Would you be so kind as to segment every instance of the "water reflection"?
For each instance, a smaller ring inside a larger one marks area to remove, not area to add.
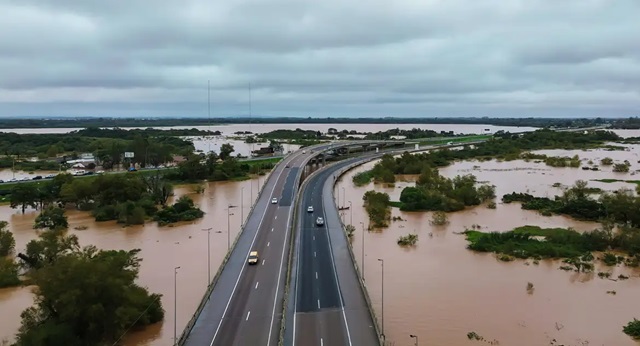
[[[623,273],[635,277],[625,281],[602,280],[593,274],[569,273],[558,269],[560,261],[542,261],[537,266],[530,261],[498,262],[492,254],[475,253],[467,250],[464,236],[455,234],[474,224],[480,225],[483,231],[504,231],[527,224],[545,227],[572,227],[580,231],[598,228],[598,223],[577,221],[562,216],[544,217],[532,211],[521,210],[519,204],[498,204],[495,210],[480,207],[449,214],[449,225],[434,227],[429,224],[431,213],[392,211],[392,216],[400,216],[404,221],[391,222],[390,227],[379,232],[365,232],[365,279],[377,316],[381,315],[381,267],[378,258],[385,259],[385,332],[387,339],[396,345],[410,345],[409,334],[417,334],[426,345],[444,345],[487,344],[467,340],[467,333],[474,331],[488,340],[498,340],[501,345],[531,346],[548,345],[555,338],[559,345],[638,345],[622,332],[622,327],[638,315],[640,303],[636,298],[640,288],[639,271],[621,267],[597,267],[597,271],[611,271],[614,278]],[[552,168],[544,165],[520,161],[506,162],[460,162],[440,170],[443,175],[450,177],[460,174],[473,173],[480,180],[496,185],[497,196],[514,191],[551,196],[562,192],[550,186],[557,182],[570,186],[577,179],[593,179],[610,178],[613,173],[588,171],[572,168]],[[352,241],[356,260],[360,263],[362,251],[360,222],[369,224],[361,200],[365,191],[372,189],[389,193],[392,200],[398,200],[402,187],[411,185],[415,177],[406,176],[393,187],[373,185],[357,188],[352,183],[352,176],[375,165],[371,163],[348,173],[339,181],[336,193],[342,199],[342,186],[355,208],[344,213],[344,221],[352,219],[357,231]],[[401,248],[396,243],[397,237],[416,232],[420,241],[414,248]],[[609,184],[590,182],[591,186],[610,190],[630,184]],[[527,293],[527,282],[534,284],[533,294]],[[587,156],[580,152],[569,152],[582,156]],[[616,295],[606,294],[616,290]],[[596,156],[606,154],[595,152]]]

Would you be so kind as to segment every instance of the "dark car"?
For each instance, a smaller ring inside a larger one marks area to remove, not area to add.
[[[40,176],[36,176],[31,179],[33,180],[40,180],[44,177]]]

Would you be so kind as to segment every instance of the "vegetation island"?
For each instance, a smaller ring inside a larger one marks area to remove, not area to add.
[[[495,208],[495,187],[479,183],[474,175],[470,174],[447,178],[439,174],[438,169],[456,161],[469,160],[534,160],[555,167],[579,168],[583,162],[577,157],[561,158],[532,154],[532,150],[549,149],[584,149],[603,148],[607,150],[626,150],[609,142],[623,142],[617,134],[607,131],[559,132],[548,130],[538,130],[521,134],[498,133],[490,139],[482,143],[464,146],[462,150],[437,149],[424,153],[411,154],[407,152],[398,156],[384,155],[373,168],[353,176],[353,183],[361,187],[370,183],[394,184],[397,174],[408,174],[417,175],[415,186],[403,187],[399,201],[391,201],[388,194],[370,190],[363,195],[364,205],[369,217],[370,229],[387,227],[391,219],[390,208],[397,207],[405,211],[434,211],[432,226],[447,224],[446,213],[484,204],[489,208]],[[589,232],[580,232],[570,229],[557,228],[549,229],[525,225],[506,232],[481,232],[473,228],[463,231],[469,243],[468,250],[496,253],[499,260],[512,261],[517,258],[533,260],[536,265],[541,259],[560,259],[563,263],[560,269],[581,272],[595,271],[594,261],[598,261],[606,267],[620,265],[631,267],[640,267],[640,185],[635,181],[626,181],[636,184],[636,193],[630,189],[623,189],[610,193],[589,187],[587,182],[579,180],[572,186],[565,189],[561,195],[552,198],[534,196],[527,193],[514,192],[501,197],[503,203],[521,203],[522,209],[535,210],[544,215],[562,214],[576,219],[601,222],[602,227]],[[615,172],[629,172],[629,161],[616,163],[609,157],[598,163],[589,162],[587,167],[612,166]],[[640,321],[634,320],[623,328],[624,332],[635,338],[640,337]],[[417,240],[417,235],[410,234],[397,239],[400,246],[414,245]],[[610,272],[598,272],[600,278],[609,278]],[[623,140],[627,143],[638,143],[637,137]],[[617,280],[627,280],[627,276],[621,274]],[[612,179],[603,182],[618,181]]]

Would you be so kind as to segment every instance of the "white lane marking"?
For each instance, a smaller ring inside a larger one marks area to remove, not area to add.
[[[320,309],[320,300],[318,299],[317,301],[318,309]]]
[[[315,236],[313,236],[313,240],[315,241]]]
[[[327,232],[324,232],[326,235],[330,252],[330,257],[334,271],[334,275],[339,298],[340,300],[342,313],[345,325],[345,330],[346,328],[349,344],[349,346],[352,346],[352,343],[348,324],[344,307],[344,302],[340,291],[339,284],[335,262],[331,244],[331,241],[329,237],[329,229],[327,224]],[[323,214],[326,220],[326,210],[324,202],[322,205],[323,210]]]
[[[225,316],[229,306],[236,291],[239,281],[246,266],[243,265],[235,283],[230,297],[226,305],[213,337],[209,346],[213,346],[216,337],[219,332],[220,328]],[[255,234],[250,246],[250,250],[252,249],[260,229],[261,225],[265,218],[266,212],[269,208],[265,207],[262,217],[259,223],[258,228]],[[284,169],[281,169],[274,183],[271,192],[267,196],[272,196],[274,192],[278,182],[284,172]],[[247,253],[244,262],[248,260],[249,253]],[[267,198],[267,204],[268,202],[268,197]],[[264,259],[263,264],[264,266]]]
[[[247,317],[246,317],[245,321],[248,321],[251,311],[248,311]]]
[[[316,251],[314,251],[314,257],[316,257]]]
[[[273,218],[276,219],[277,219],[277,215]]]
[[[285,237],[284,237],[280,263],[278,276],[276,289],[274,295],[274,299],[270,327],[269,333],[267,341],[267,346],[271,345],[270,344],[273,328],[276,310],[277,301],[277,297],[281,280],[283,265],[285,256],[286,244],[288,240],[288,235],[291,228],[292,228],[290,224],[292,212],[294,210],[294,206],[290,206],[289,209],[286,225],[287,225],[286,230]]]
[[[294,308],[293,329],[293,345],[295,346],[296,340],[296,331],[297,313],[294,312],[297,310],[297,299],[299,287],[299,282],[298,281],[300,276],[298,274],[296,277],[296,287],[294,299]],[[300,264],[301,258],[300,254],[301,250],[300,251],[302,242],[298,242],[298,248],[297,246],[298,252],[298,268],[300,268]],[[300,225],[302,225],[301,222]]]
[[[321,346],[325,345],[323,344],[323,340],[324,339],[320,338],[321,344],[320,342]]]
[[[318,279],[318,274],[316,271],[315,274],[316,279]]]
[[[259,285],[259,282],[256,282],[255,289],[257,289]]]
[[[270,245],[270,242],[268,242],[267,247],[271,246]]]
[[[272,233],[274,230],[274,228],[272,228],[271,231]]]

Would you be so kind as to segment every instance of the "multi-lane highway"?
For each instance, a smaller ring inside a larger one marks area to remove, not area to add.
[[[317,173],[310,178],[303,192],[298,209],[299,215],[295,254],[296,261],[293,267],[292,298],[290,312],[293,316],[292,321],[287,320],[287,331],[285,335],[285,345],[313,346],[336,345],[378,345],[379,341],[355,269],[347,248],[348,244],[339,220],[332,193],[334,175],[336,171],[361,159],[357,158],[338,163]],[[325,224],[321,227],[316,225],[316,217],[324,217]],[[308,212],[309,205],[313,208],[313,212]]]
[[[274,169],[259,198],[232,253],[206,303],[184,343],[186,345],[208,346],[255,345],[277,345],[279,335],[289,244],[290,227],[294,200],[302,170],[311,152],[299,151],[286,158]],[[258,251],[258,265],[246,265],[250,251]],[[273,205],[272,198],[276,198],[278,202]],[[325,145],[317,148],[323,148],[329,145]]]

